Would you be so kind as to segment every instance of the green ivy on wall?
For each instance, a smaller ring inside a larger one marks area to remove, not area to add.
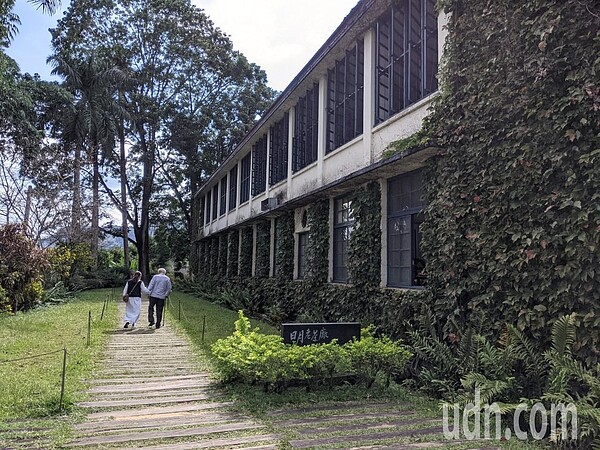
[[[381,193],[379,183],[374,181],[356,192],[352,201],[352,209],[356,224],[351,235],[348,258],[348,265],[351,283],[358,289],[380,286],[381,276]]]
[[[276,243],[275,256],[277,263],[277,278],[281,280],[290,280],[293,278],[294,264],[294,215],[292,211],[291,213],[287,213],[277,218],[276,233]]]
[[[309,230],[308,241],[306,249],[306,258],[305,283],[311,287],[317,286],[327,282],[329,264],[328,260],[329,240],[329,200],[325,199],[313,203],[308,210],[308,224]]]
[[[239,231],[237,229],[228,231],[227,265],[227,277],[234,277],[238,275],[238,268],[239,246]]]
[[[440,92],[424,128],[443,147],[424,183],[428,204],[422,233],[432,294],[430,308],[446,336],[460,337],[462,331],[482,320],[488,331],[498,335],[507,323],[515,323],[531,337],[548,344],[554,319],[576,311],[578,328],[574,350],[589,363],[600,361],[600,277],[597,270],[600,266],[600,91],[600,14],[596,3],[589,0],[574,2],[539,0],[512,3],[474,0],[446,0],[442,3],[451,15]]]
[[[227,258],[228,242],[228,238],[227,233],[220,233],[218,236],[218,254],[217,265],[218,275],[221,277],[225,277],[227,273]]]
[[[253,241],[253,228],[250,226],[242,228],[241,243],[240,253],[239,268],[239,275],[242,277],[248,277],[252,275],[252,263]]]
[[[270,221],[261,221],[257,223],[256,234],[256,253],[255,276],[263,278],[269,277],[270,267],[270,229],[271,225]]]

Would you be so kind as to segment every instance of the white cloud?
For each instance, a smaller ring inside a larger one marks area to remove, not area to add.
[[[235,48],[243,53],[250,61],[259,64],[267,73],[270,86],[278,90],[283,90],[333,32],[356,4],[358,0],[304,0],[299,2],[286,0],[193,0],[195,5],[205,10],[215,24],[231,37]]]

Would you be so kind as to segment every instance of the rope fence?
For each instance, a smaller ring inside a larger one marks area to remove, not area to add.
[[[61,380],[61,386],[59,404],[59,411],[63,410],[64,397],[66,377],[66,370],[67,356],[68,354],[66,346],[62,349],[30,356],[12,359],[6,360],[0,360],[0,364],[14,363],[28,360],[37,359],[43,357],[60,353],[63,353],[62,363]]]
[[[181,299],[178,299],[177,310],[177,317],[180,322],[183,314],[184,321],[189,322],[190,321],[185,313],[185,311],[181,306]],[[166,309],[168,309],[175,318],[176,316],[174,309],[173,303],[170,299],[170,297],[167,297],[166,304]],[[201,336],[201,342],[204,342],[205,331],[206,327],[206,315],[203,315],[202,321]],[[164,321],[164,315],[163,318]]]
[[[66,346],[64,348],[37,354],[17,358],[5,359],[0,359],[0,365],[12,364],[41,358],[62,353],[62,364],[60,390],[59,411],[63,411],[66,381],[67,363],[67,356],[68,354]],[[109,304],[114,301],[115,295],[115,288],[112,288],[103,301],[102,308],[100,315],[100,321],[102,321]],[[86,347],[91,347],[92,329],[93,324],[92,315],[92,310],[88,310],[88,315],[87,326]]]

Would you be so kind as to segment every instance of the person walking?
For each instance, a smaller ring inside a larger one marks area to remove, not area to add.
[[[142,292],[146,292],[146,288],[142,280],[142,272],[136,271],[131,279],[127,281],[123,290],[123,299],[126,303],[124,322],[124,328],[134,327],[139,318],[141,309],[141,300]]]
[[[149,292],[149,301],[148,316],[149,326],[152,326],[156,324],[156,330],[161,327],[163,311],[166,297],[171,293],[172,289],[171,281],[166,274],[166,270],[163,268],[159,268],[158,273],[152,277],[147,289]],[[154,310],[156,306],[156,323],[154,320]]]

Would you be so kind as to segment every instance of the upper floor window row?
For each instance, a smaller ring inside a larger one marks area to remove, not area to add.
[[[319,90],[318,84],[314,83],[312,87],[306,91],[306,94],[299,99],[295,108],[294,135],[293,139],[292,160],[292,169],[295,173],[317,160],[318,140],[319,98],[318,100]]]
[[[269,164],[269,185],[271,186],[287,178],[288,170],[288,146],[289,114],[285,113],[283,118],[270,128],[270,141]]]
[[[364,70],[364,44],[361,39],[350,49],[346,51],[345,57],[337,61],[332,69],[328,70],[327,83],[327,112],[326,116],[327,132],[326,153],[330,152],[363,133]]]
[[[252,195],[255,196],[262,193],[266,190],[267,160],[267,135],[265,134],[253,145],[252,150]]]
[[[375,124],[381,123],[412,104],[436,91],[437,87],[438,38],[437,21],[437,14],[435,10],[435,0],[400,0],[377,20],[375,27]]]

